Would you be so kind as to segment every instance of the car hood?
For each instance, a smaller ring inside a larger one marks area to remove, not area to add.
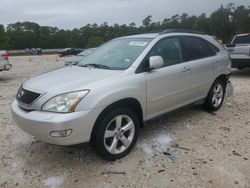
[[[86,67],[73,66],[69,66],[67,67],[62,68],[46,73],[42,74],[38,76],[32,78],[24,83],[23,86],[25,89],[30,90],[41,93],[44,93],[52,91],[54,93],[61,93],[79,90],[82,89],[92,89],[90,88],[89,88],[92,83],[103,80],[108,79],[117,75],[121,73],[123,71],[102,69]]]

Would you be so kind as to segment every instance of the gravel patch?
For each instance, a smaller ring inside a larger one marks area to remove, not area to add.
[[[184,108],[175,112],[147,122],[145,128],[141,129],[138,144],[129,155],[122,159],[112,162],[106,162],[99,157],[87,146],[83,145],[68,147],[55,146],[44,143],[32,136],[25,133],[17,127],[11,117],[10,104],[15,97],[16,92],[21,83],[31,77],[63,66],[64,59],[54,55],[47,56],[34,56],[10,57],[10,61],[13,65],[13,69],[8,72],[0,72],[0,181],[0,187],[101,187],[207,187],[249,187],[250,183],[250,79],[250,68],[240,71],[234,70],[231,77],[234,88],[234,95],[228,98],[217,113],[207,113],[198,105]]]

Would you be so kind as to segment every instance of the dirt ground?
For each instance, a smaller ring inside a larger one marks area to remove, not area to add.
[[[10,104],[14,98],[17,90],[22,82],[32,76],[63,66],[64,59],[52,55],[37,57],[10,57],[10,61],[13,65],[13,69],[8,72],[0,72],[0,187],[63,187],[141,187],[181,187],[209,187],[213,188],[250,187],[250,69],[239,71],[234,70],[231,79],[235,90],[234,95],[228,98],[221,109],[215,113],[208,113],[199,106],[188,107],[146,123],[145,128],[141,129],[138,143],[131,153],[124,158],[113,162],[107,162],[96,155],[90,148],[85,146],[63,147],[46,144],[20,130],[15,124],[11,117]]]

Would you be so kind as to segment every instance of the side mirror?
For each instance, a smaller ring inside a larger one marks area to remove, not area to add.
[[[155,69],[163,67],[164,63],[164,61],[162,57],[160,56],[151,56],[149,59],[149,68],[151,69]]]
[[[66,66],[70,66],[71,64],[71,62],[69,61],[67,61],[63,64]]]
[[[75,65],[79,62],[77,61],[66,61],[64,65],[66,66]]]

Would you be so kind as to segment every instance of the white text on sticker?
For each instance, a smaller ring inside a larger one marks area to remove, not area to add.
[[[136,41],[132,41],[128,44],[130,45],[139,46],[146,46],[147,44],[147,42]]]

